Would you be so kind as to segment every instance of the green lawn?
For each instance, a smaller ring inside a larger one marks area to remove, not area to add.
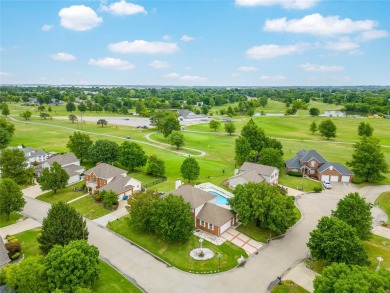
[[[69,201],[78,197],[82,196],[84,193],[83,191],[73,191],[72,189],[76,187],[80,187],[84,185],[86,181],[82,181],[68,186],[62,189],[57,190],[57,192],[55,195],[53,191],[50,191],[41,195],[37,197],[37,199],[53,204],[61,201],[65,203]]]
[[[286,280],[282,282],[282,285],[275,285],[270,292],[273,293],[308,293],[309,291],[296,284],[292,281],[288,280]]]
[[[23,216],[15,212],[11,212],[9,220],[6,219],[6,215],[5,214],[1,214],[0,217],[0,228],[11,225],[17,223],[18,220],[23,217]]]
[[[379,196],[375,202],[375,204],[379,205],[382,210],[387,214],[389,220],[390,218],[390,192],[384,192]]]
[[[295,189],[300,188],[304,191],[307,192],[314,191],[315,186],[316,187],[320,187],[321,188],[322,186],[320,182],[316,181],[306,178],[291,176],[283,174],[284,175],[280,175],[279,179],[279,183],[281,184]]]
[[[368,253],[370,262],[370,267],[374,269],[377,265],[377,257],[381,256],[384,259],[382,263],[381,262],[381,267],[388,269],[390,269],[390,239],[387,239],[376,235],[372,235],[371,239],[364,241],[364,245]]]
[[[121,274],[114,269],[103,261],[100,259],[100,276],[99,280],[95,283],[92,289],[95,293],[116,292],[120,293],[125,292],[142,292],[134,284],[129,281]],[[39,243],[36,241],[40,234],[40,229],[33,229],[15,235],[19,240],[21,244],[23,253],[26,258],[31,256],[44,255],[39,248]]]
[[[162,239],[153,234],[140,232],[129,226],[127,217],[122,217],[121,219],[109,223],[107,227],[119,234],[136,243],[177,268],[189,272],[215,272],[219,267],[219,262],[217,257],[215,255],[212,259],[205,261],[197,261],[191,258],[189,254],[192,249],[199,247],[199,237],[193,236],[185,243],[171,243],[163,241]],[[205,240],[203,243],[203,247],[211,249],[215,254],[220,253],[223,255],[221,262],[221,271],[226,271],[234,268],[237,264],[237,259],[242,255],[247,258],[245,251],[230,243],[226,242],[219,246],[217,246]]]
[[[92,211],[90,214],[92,220],[103,216],[107,214],[113,212],[103,207],[103,203],[98,203],[94,201],[94,199],[89,195],[85,197],[69,204],[69,205],[73,207],[82,215],[88,214],[86,217],[88,216],[89,218],[89,212]]]

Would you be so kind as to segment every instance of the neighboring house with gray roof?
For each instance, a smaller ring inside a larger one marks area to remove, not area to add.
[[[140,191],[142,183],[138,180],[127,176],[127,171],[113,166],[105,163],[99,163],[98,165],[88,170],[84,173],[86,184],[90,194],[98,193],[104,190],[108,191],[111,190],[118,194],[119,197],[127,195],[128,196],[132,195],[136,191]]]
[[[262,182],[266,182],[270,184],[278,184],[279,172],[278,168],[249,162],[245,162],[240,168],[240,172],[236,171],[236,174],[228,179],[228,184],[230,188],[234,189],[237,185],[241,184],[245,184],[249,182],[259,183]]]
[[[35,150],[34,148],[30,147],[25,147],[21,146],[15,147],[9,146],[8,149],[18,149],[22,151],[25,154],[27,167],[31,167],[34,162],[38,163],[42,163],[46,161],[49,157],[49,154],[44,151],[45,150],[39,149]]]
[[[196,188],[190,185],[184,185],[171,192],[174,195],[183,197],[185,201],[189,203],[191,207],[191,212],[194,217],[194,223],[195,227],[202,230],[217,236],[219,236],[232,226],[236,225],[236,218],[233,212],[226,208],[216,204],[216,196],[203,190]]]
[[[180,109],[182,110],[177,110],[178,116],[179,114],[179,119],[180,121],[189,120],[197,120],[208,121],[208,117],[206,115],[200,114],[196,114],[189,110],[185,109]]]
[[[287,171],[299,172],[307,176],[311,177],[316,178],[322,181],[341,182],[351,182],[353,177],[353,173],[347,168],[343,164],[337,163],[327,162],[317,151],[313,150],[307,151],[303,149],[298,152],[294,158],[290,159],[285,162]]]
[[[58,155],[52,157],[42,164],[42,168],[37,168],[37,173],[39,177],[43,168],[50,168],[53,164],[55,162],[61,165],[62,168],[66,171],[69,176],[68,185],[80,181],[82,178],[82,173],[83,173],[85,169],[84,167],[80,165],[80,160],[72,153],[66,153],[68,154]]]

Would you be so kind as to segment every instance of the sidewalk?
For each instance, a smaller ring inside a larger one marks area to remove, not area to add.
[[[25,220],[2,228],[0,228],[0,235],[3,239],[7,235],[11,235],[16,234],[32,229],[42,226],[39,222],[29,218]]]
[[[41,189],[40,187],[41,186],[37,184],[26,188],[22,190],[24,196],[32,198],[35,198],[44,193]]]
[[[299,285],[310,292],[313,292],[314,288],[313,287],[313,282],[315,278],[319,274],[310,269],[306,267],[305,262],[301,262],[296,266],[286,273],[282,278],[284,280],[290,280]]]
[[[371,232],[376,235],[389,239],[390,239],[390,229],[382,226],[375,226],[372,230]]]
[[[304,192],[300,190],[299,190],[289,187],[279,184],[279,186],[281,186],[287,190],[289,196],[293,196],[295,197],[303,194]]]
[[[128,215],[128,212],[125,207],[127,205],[127,201],[125,200],[120,200],[119,202],[119,206],[117,210],[113,212],[99,218],[93,220],[93,222],[94,222],[100,225],[105,226],[110,222],[114,221],[123,216]]]

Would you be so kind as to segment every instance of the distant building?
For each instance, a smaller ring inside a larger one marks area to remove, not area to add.
[[[30,147],[22,147],[24,146],[12,147],[10,146],[6,148],[9,149],[18,149],[22,151],[25,154],[27,167],[30,167],[34,162],[39,163],[45,162],[49,157],[49,154],[44,151],[41,149],[35,150],[34,148]]]
[[[179,116],[179,120],[182,121],[189,120],[193,121],[195,120],[208,121],[208,117],[206,115],[200,114],[196,114],[189,110],[185,109],[180,109],[182,110],[177,110],[177,112]]]

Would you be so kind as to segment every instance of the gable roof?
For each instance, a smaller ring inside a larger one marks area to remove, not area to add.
[[[177,189],[171,192],[173,195],[182,196],[186,202],[189,202],[192,209],[194,209],[208,202],[216,197],[215,195],[194,187],[190,185],[184,185],[182,186],[181,186]]]
[[[276,167],[263,165],[249,162],[244,162],[240,169],[243,172],[253,169],[260,175],[270,176],[275,170],[279,170]]]
[[[328,162],[322,165],[318,168],[318,172],[321,173],[330,167],[333,166],[333,168],[341,174],[344,175],[353,175],[353,173],[347,168],[343,165],[339,163],[330,163]]]
[[[321,164],[327,163],[327,162],[317,151],[313,150],[307,151],[303,149],[296,153],[296,156],[291,159],[285,161],[287,167],[290,168],[301,168],[304,162],[307,162],[314,158]]]
[[[66,153],[68,154],[58,155],[57,155],[47,160],[47,162],[50,166],[55,162],[56,162],[62,166],[76,162],[80,161],[79,160],[73,153]]]
[[[67,173],[69,176],[70,177],[77,175],[80,175],[84,169],[84,167],[79,165],[71,164],[69,165],[63,167],[63,168]]]
[[[96,166],[84,172],[86,175],[90,175],[92,172],[99,178],[108,179],[124,173],[127,173],[127,171],[113,166],[106,163],[101,163]]]
[[[202,220],[203,220],[216,226],[220,227],[230,220],[234,217],[234,214],[229,210],[225,208],[219,206],[212,203],[207,202],[203,207],[199,213],[196,218]]]
[[[266,181],[265,180],[265,178],[263,176],[259,175],[257,171],[254,169],[250,169],[250,170],[243,172],[240,173],[228,179],[230,180],[241,177],[242,178],[246,180],[248,182],[252,182],[257,183]]]
[[[130,177],[126,176],[117,175],[107,184],[100,188],[99,187],[99,191],[104,191],[102,190],[109,191],[111,190],[118,194],[122,193],[128,190],[132,187],[134,187],[132,185],[128,184],[131,179]]]
[[[295,156],[297,157],[294,157],[290,159],[285,161],[286,166],[289,168],[299,169],[301,168],[301,164],[299,160],[299,156]]]

